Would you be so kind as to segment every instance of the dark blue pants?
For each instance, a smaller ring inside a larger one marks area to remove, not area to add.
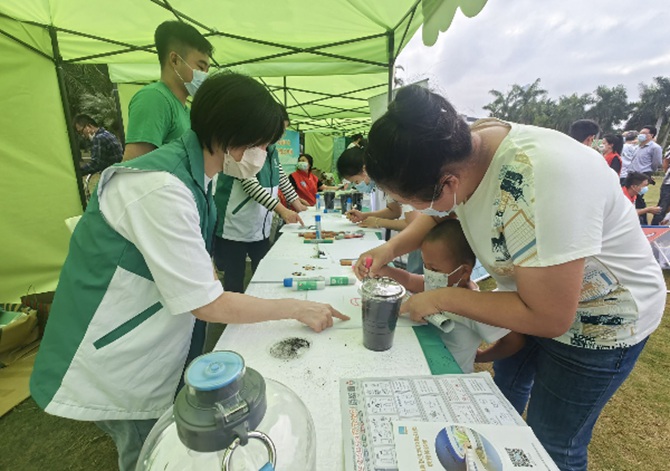
[[[269,239],[253,242],[248,242],[234,241],[217,237],[216,236],[214,248],[214,259],[217,269],[224,272],[224,291],[243,293],[244,289],[244,281],[246,266],[247,254],[251,260],[252,273],[255,271],[262,258],[266,255],[270,248],[270,244]]]

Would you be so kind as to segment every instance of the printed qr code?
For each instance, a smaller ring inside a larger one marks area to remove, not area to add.
[[[522,449],[514,448],[505,448],[506,451],[512,463],[515,468],[530,468],[534,467],[533,464],[528,456]]]

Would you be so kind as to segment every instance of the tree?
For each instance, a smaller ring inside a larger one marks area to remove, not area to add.
[[[573,93],[572,95],[566,96],[564,95],[560,97],[555,107],[550,127],[567,134],[572,123],[577,120],[585,117],[586,111],[586,107],[591,104],[593,100],[590,94],[584,94],[580,95]]]
[[[488,92],[496,98],[491,102],[482,108],[490,112],[490,116],[525,124],[535,124],[547,106],[547,91],[540,88],[540,79],[538,78],[533,83],[522,86],[514,84],[508,92],[504,93],[494,89]]]
[[[634,106],[634,112],[630,119],[626,125],[626,129],[639,129],[645,125],[654,124],[659,131],[658,136],[665,136],[660,140],[661,145],[665,147],[668,137],[668,127],[666,126],[665,132],[661,132],[664,123],[667,123],[670,116],[670,77],[654,77],[654,82],[652,85],[640,84],[640,100]]]
[[[116,104],[115,91],[108,75],[106,66],[102,65],[80,64],[65,64],[63,68],[63,74],[68,93],[70,112],[73,117],[81,113],[87,114],[97,121],[100,125],[119,136],[121,135],[121,121]]]
[[[593,92],[593,106],[586,111],[585,117],[595,120],[604,132],[613,132],[615,126],[629,117],[632,109],[631,105],[628,101],[627,93],[625,88],[622,84],[612,88],[602,85]]]

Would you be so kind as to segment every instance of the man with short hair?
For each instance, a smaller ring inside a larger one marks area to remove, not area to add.
[[[638,133],[635,131],[629,131],[624,134],[625,141],[621,155],[622,162],[622,166],[620,174],[620,183],[623,187],[628,171],[628,167],[630,164],[638,147],[637,144],[637,137]]]
[[[654,140],[657,133],[656,127],[651,125],[646,125],[641,130],[637,137],[639,145],[628,168],[628,172],[636,172],[643,173],[648,176],[649,184],[655,184],[652,175],[657,169],[662,167],[662,148]],[[641,209],[646,207],[646,203],[642,194],[636,200],[636,209]],[[646,212],[640,216],[640,223],[644,225],[648,224]]]
[[[81,166],[81,171],[82,175],[87,175],[99,172],[116,163],[121,162],[123,155],[123,149],[117,137],[98,124],[94,119],[85,114],[78,114],[74,120],[74,126],[77,134],[91,141],[91,157],[89,162]]]
[[[578,141],[591,148],[593,142],[598,136],[600,132],[600,127],[595,121],[588,119],[581,119],[572,123],[568,134],[573,138]]]
[[[210,65],[210,57],[213,51],[212,45],[192,26],[179,21],[166,21],[158,26],[155,32],[155,42],[161,69],[160,81],[145,86],[133,96],[129,105],[126,145],[124,160],[129,160],[145,154],[179,137],[190,128],[190,113],[186,101],[188,96],[193,95],[206,76]]]
[[[637,197],[643,195],[647,192],[649,183],[649,177],[643,173],[635,172],[630,172],[627,176],[624,184],[622,188],[624,195],[633,203],[635,203]],[[654,214],[656,216],[662,217],[665,213],[661,213],[661,208],[657,206],[653,207],[636,208],[638,216],[646,218],[646,214]]]

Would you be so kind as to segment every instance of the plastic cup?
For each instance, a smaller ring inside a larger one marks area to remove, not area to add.
[[[380,278],[371,278],[364,281],[359,291],[362,297],[362,310],[363,344],[367,349],[375,351],[385,351],[392,347],[395,330],[400,306],[405,293],[404,287],[390,278],[384,277]]]

